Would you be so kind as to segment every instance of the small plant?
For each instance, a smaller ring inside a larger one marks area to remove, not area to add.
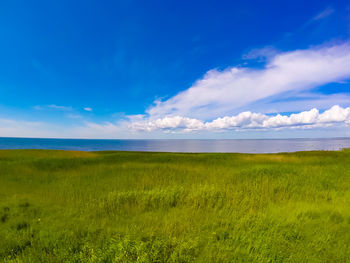
[[[5,223],[9,218],[8,214],[4,214],[0,217],[0,221],[3,223]]]
[[[26,222],[21,222],[17,224],[16,227],[17,231],[24,230],[22,229],[27,229],[29,226],[30,225]]]

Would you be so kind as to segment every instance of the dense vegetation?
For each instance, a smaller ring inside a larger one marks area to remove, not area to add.
[[[32,150],[0,151],[0,261],[11,262],[345,262],[350,259],[350,151],[328,152],[306,152],[283,154],[253,155],[245,154],[194,154],[115,152],[79,152]]]

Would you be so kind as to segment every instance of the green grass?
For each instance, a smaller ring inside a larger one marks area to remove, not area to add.
[[[9,262],[350,262],[350,151],[328,152],[304,152],[284,154],[255,155],[243,154],[196,154],[117,152],[81,152],[34,150],[0,150],[0,261]]]

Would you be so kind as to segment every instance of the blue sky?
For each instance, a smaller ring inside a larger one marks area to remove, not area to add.
[[[346,1],[131,1],[30,1],[6,0],[0,2],[0,136],[86,138],[250,138],[350,136],[350,82],[350,3]]]

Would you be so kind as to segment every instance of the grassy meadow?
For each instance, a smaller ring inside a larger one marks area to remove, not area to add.
[[[122,152],[88,152],[33,150],[2,150],[0,154],[0,262],[350,262],[350,150],[330,152],[306,152],[256,155],[246,154],[198,154]]]

